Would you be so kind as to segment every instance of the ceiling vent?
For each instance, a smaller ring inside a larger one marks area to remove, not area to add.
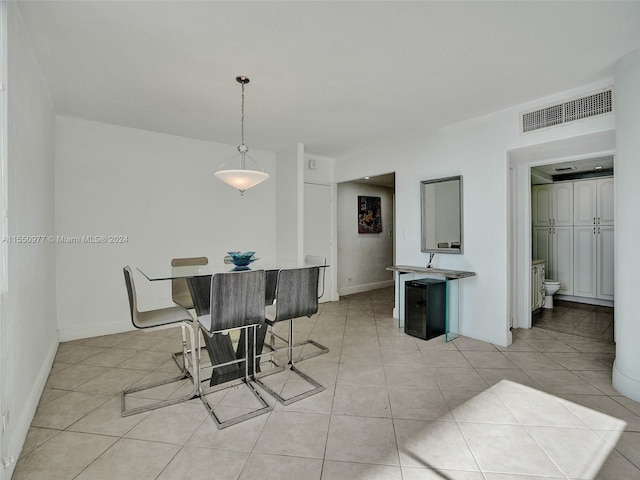
[[[610,88],[603,91],[533,111],[525,112],[522,116],[522,132],[524,133],[565,123],[607,113],[612,112],[612,89]]]
[[[577,170],[577,167],[573,166],[566,166],[562,167],[556,167],[553,171],[561,173],[573,171]]]

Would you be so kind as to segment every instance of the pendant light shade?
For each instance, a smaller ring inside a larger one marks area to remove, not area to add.
[[[236,169],[226,169],[214,172],[217,178],[231,186],[239,190],[242,195],[246,190],[251,188],[268,179],[269,175],[265,172],[260,170]]]
[[[215,176],[222,181],[239,190],[241,195],[247,190],[261,183],[270,177],[248,154],[248,148],[244,143],[244,85],[250,82],[249,78],[243,76],[239,76],[235,78],[242,86],[242,106],[241,129],[241,145],[237,147],[239,154],[219,167],[215,173]],[[247,160],[249,160],[254,168],[247,168]]]

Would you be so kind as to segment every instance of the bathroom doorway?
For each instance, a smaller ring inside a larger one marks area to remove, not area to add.
[[[531,292],[532,287],[531,276],[532,241],[531,194],[531,168],[546,165],[606,156],[615,154],[615,130],[607,130],[511,150],[507,152],[507,165],[509,177],[508,204],[510,209],[508,230],[508,258],[512,259],[508,271],[508,304],[510,321],[506,328],[532,328]]]
[[[613,279],[614,247],[613,243],[615,224],[613,203],[614,195],[614,155],[607,155],[536,166],[530,168],[531,185],[532,237],[532,326],[606,342],[613,343]],[[543,278],[536,274],[541,267],[546,272]]]

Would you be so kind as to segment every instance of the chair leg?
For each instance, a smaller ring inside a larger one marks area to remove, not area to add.
[[[311,358],[328,353],[330,350],[329,348],[311,339],[307,340],[294,345],[294,347],[304,346],[309,344],[314,346],[319,350],[314,352],[305,355],[301,355],[295,359],[299,362]]]
[[[330,350],[329,348],[312,339],[309,339],[302,342],[297,343],[293,344],[293,348],[295,348],[310,344],[317,348],[317,351],[303,355],[302,354],[296,358],[298,362],[321,355],[328,353]],[[274,333],[273,326],[270,326],[270,338],[271,338],[269,346],[272,352],[279,351],[275,347],[275,338],[282,340],[287,342],[287,348],[289,351],[289,343],[293,340],[288,340],[292,338],[286,339]],[[272,362],[277,366],[279,366],[276,362]]]
[[[261,406],[258,408],[244,414],[233,417],[227,420],[221,420],[206,398],[206,394],[211,392],[211,391],[205,392],[201,390],[200,398],[220,430],[262,414],[269,412],[271,408],[253,384],[251,380],[255,380],[256,342],[257,330],[258,324],[250,326],[244,328],[253,328],[253,349],[249,349],[248,339],[249,335],[244,334],[244,359],[239,359],[221,364],[212,365],[215,368],[238,363],[244,361],[244,373],[242,381],[249,389],[258,400]],[[249,369],[249,361],[252,366],[250,376]],[[224,388],[219,388],[212,390],[217,391],[224,390]],[[236,385],[235,382],[233,385],[226,388],[232,388]]]
[[[196,341],[193,328],[190,324],[184,322],[180,325],[184,330],[185,326],[189,331],[191,344],[191,372],[187,364],[186,342],[183,342],[184,366],[182,373],[174,377],[138,386],[130,387],[121,391],[121,416],[124,417],[180,403],[197,397],[200,393],[199,368],[198,356],[194,347]],[[179,397],[169,399],[126,410],[126,395],[137,392],[179,381],[189,378],[190,375],[192,377],[193,387],[189,393]]]
[[[293,353],[294,343],[293,345],[294,331],[294,319],[289,319],[289,339],[287,347],[289,369],[307,382],[312,385],[311,389],[289,398],[285,398],[266,385],[261,380],[254,376],[254,381],[273,396],[285,406],[304,399],[317,393],[324,391],[326,389],[321,384],[296,368]]]
[[[177,366],[181,369],[183,373],[187,373],[189,371],[186,368],[185,360],[184,360],[191,351],[186,344],[186,329],[184,324],[181,329],[183,346],[182,351],[172,353],[172,357]],[[199,333],[198,331],[197,340],[197,348],[199,360],[202,358],[200,353],[203,346],[201,346]],[[182,360],[178,360],[180,356]]]

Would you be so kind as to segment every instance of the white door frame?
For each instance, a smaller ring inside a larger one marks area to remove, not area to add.
[[[509,266],[507,273],[509,277],[507,282],[509,298],[508,302],[509,312],[508,317],[513,328],[531,328],[531,291],[530,287],[531,251],[531,167],[569,161],[573,161],[615,154],[615,129],[608,130],[512,150],[507,152],[508,193],[507,197],[510,210],[508,217],[508,259],[515,259]]]

